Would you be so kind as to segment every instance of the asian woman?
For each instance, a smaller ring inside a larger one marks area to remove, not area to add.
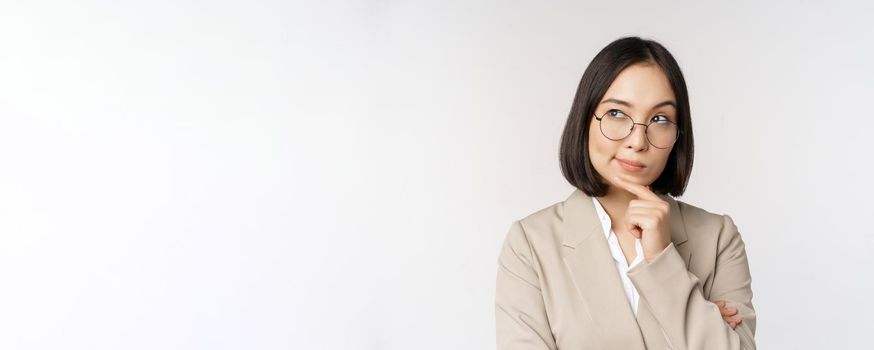
[[[559,160],[564,178],[576,188],[566,199],[513,222],[505,238],[497,263],[496,307],[497,349],[754,349],[756,315],[752,303],[751,279],[744,242],[731,216],[712,213],[674,198],[683,194],[692,169],[694,146],[688,95],[683,75],[673,55],[658,42],[629,36],[610,43],[595,56],[581,78],[560,142]]]

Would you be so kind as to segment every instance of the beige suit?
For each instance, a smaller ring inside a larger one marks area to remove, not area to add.
[[[629,270],[628,275],[641,297],[636,319],[624,292],[591,198],[578,189],[565,200],[543,209],[513,223],[505,239],[498,261],[496,303],[497,349],[753,349],[756,317],[752,302],[751,279],[743,240],[730,216],[710,213],[665,195],[659,196],[671,205],[672,243],[650,263],[643,261]],[[721,317],[718,307],[710,301],[726,300],[728,306],[736,307],[743,320],[734,331]]]

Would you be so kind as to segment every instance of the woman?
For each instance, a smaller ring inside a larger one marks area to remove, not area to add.
[[[673,56],[658,42],[632,37],[613,41],[594,58],[582,76],[561,140],[560,159],[563,175],[576,188],[567,199],[512,223],[499,256],[496,297],[497,349],[754,349],[755,313],[752,303],[751,279],[743,240],[730,216],[714,214],[672,198],[683,194],[692,168],[693,138],[685,80]]]

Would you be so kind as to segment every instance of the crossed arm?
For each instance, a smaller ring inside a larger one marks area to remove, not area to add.
[[[756,349],[754,340],[756,316],[752,303],[751,280],[744,243],[732,219],[723,214],[723,227],[719,234],[714,275],[710,291],[712,302],[704,297],[699,279],[687,269],[675,247],[671,244],[649,264],[640,264],[629,270],[628,275],[643,299],[647,300],[653,314],[662,326],[669,340],[678,349]]]

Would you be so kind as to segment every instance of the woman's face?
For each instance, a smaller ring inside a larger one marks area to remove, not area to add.
[[[667,78],[658,65],[650,63],[642,63],[629,66],[616,77],[595,109],[595,113],[599,118],[611,110],[617,110],[632,118],[635,123],[640,123],[645,125],[635,124],[630,135],[620,140],[611,140],[602,133],[599,127],[599,122],[594,116],[590,116],[588,143],[590,159],[597,172],[613,187],[613,176],[623,175],[630,181],[643,185],[650,185],[656,180],[664,169],[673,146],[661,149],[653,146],[647,139],[644,126],[653,120],[660,121],[666,118],[672,122],[677,124],[677,113],[675,96]],[[622,115],[613,111],[611,116]],[[633,163],[623,165],[623,161]]]

